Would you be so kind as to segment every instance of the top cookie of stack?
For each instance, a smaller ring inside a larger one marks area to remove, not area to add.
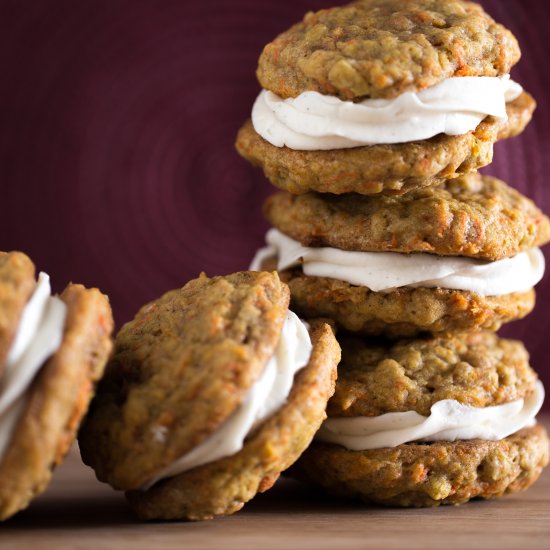
[[[535,106],[534,99],[509,77],[510,68],[520,59],[520,49],[513,35],[484,12],[479,5],[459,0],[360,0],[349,5],[310,13],[264,48],[259,61],[257,76],[263,88],[254,105],[251,119],[240,129],[236,145],[240,154],[254,164],[261,166],[269,180],[276,186],[295,194],[315,191],[324,193],[403,194],[415,189],[438,185],[448,179],[474,171],[491,162],[494,142],[520,133],[529,121]]]

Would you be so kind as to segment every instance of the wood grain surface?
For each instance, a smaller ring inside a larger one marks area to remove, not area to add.
[[[38,498],[29,508],[0,526],[0,548],[13,550],[66,549],[169,549],[280,550],[303,549],[328,550],[367,549],[426,550],[443,548],[517,550],[550,549],[550,469],[546,470],[535,486],[526,492],[492,501],[476,501],[462,506],[407,510],[372,507],[328,497],[292,480],[282,478],[270,492],[258,496],[241,511],[233,516],[200,523],[139,523],[128,510],[123,496],[96,481],[92,471],[81,463],[77,449],[73,449],[65,463],[56,471],[53,482],[45,494]],[[545,424],[550,426],[550,417],[546,417]]]

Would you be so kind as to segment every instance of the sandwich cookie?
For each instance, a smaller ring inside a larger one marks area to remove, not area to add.
[[[95,289],[87,289],[81,285],[69,284],[60,296],[52,296],[48,274],[40,273],[36,281],[34,265],[27,256],[19,252],[2,253],[0,259],[0,518],[4,520],[27,506],[34,497],[44,491],[50,480],[54,467],[61,462],[75,438],[79,424],[88,407],[96,382],[101,376],[112,347],[110,336],[113,328],[112,312],[107,297]]]
[[[293,308],[304,317],[330,317],[346,330],[368,334],[385,334],[389,336],[412,336],[420,332],[440,332],[484,328],[495,330],[503,323],[526,316],[534,306],[534,286],[544,275],[544,258],[538,247],[550,241],[550,221],[531,201],[498,179],[476,173],[447,181],[443,186],[418,190],[401,197],[309,194],[296,196],[281,192],[272,196],[265,203],[265,213],[274,228],[267,233],[268,246],[258,252],[252,263],[251,269],[276,268],[291,288]]]
[[[201,277],[141,308],[134,320],[123,326],[115,341],[115,351],[79,437],[82,457],[95,471],[98,479],[126,492],[130,505],[141,519],[206,519],[235,512],[258,493],[269,489],[281,473],[293,463],[308,445],[325,417],[326,404],[333,391],[340,350],[330,326],[320,321],[310,321],[309,329],[288,309],[290,289],[273,273],[242,272],[222,277]]]
[[[544,389],[528,362],[528,354],[520,342],[500,339],[493,333],[482,331],[461,335],[384,343],[348,336],[341,337],[342,357],[336,391],[328,406],[328,418],[316,436],[315,441],[292,469],[291,475],[324,487],[329,493],[394,506],[428,506],[463,503],[475,497],[491,498],[525,489],[535,481],[549,460],[549,441],[544,427],[534,419],[544,400]]]
[[[519,60],[520,50],[513,35],[487,15],[479,5],[461,0],[362,0],[340,7],[307,14],[303,21],[293,26],[265,47],[260,57],[257,75],[263,88],[254,105],[251,118],[239,132],[236,144],[238,152],[253,164],[260,166],[273,184],[296,195],[311,191],[339,194],[353,192],[364,194],[403,194],[413,189],[440,184],[446,179],[474,171],[491,162],[494,142],[521,133],[531,118],[535,105],[534,99],[509,77],[510,68]]]

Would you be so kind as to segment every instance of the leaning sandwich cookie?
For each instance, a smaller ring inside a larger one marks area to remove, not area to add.
[[[328,406],[328,418],[316,436],[315,441],[290,472],[301,479],[321,485],[330,493],[388,505],[407,506],[427,506],[464,503],[474,497],[491,498],[528,488],[537,478],[549,460],[549,441],[544,427],[534,419],[544,400],[544,389],[528,362],[528,354],[520,342],[500,339],[493,333],[481,331],[470,334],[382,343],[350,336],[341,337],[342,355],[336,391]]]
[[[550,221],[530,200],[498,179],[476,173],[446,181],[444,185],[410,192],[402,197],[316,194],[295,195],[279,193],[269,197],[265,205],[266,216],[273,226],[266,238],[268,246],[258,252],[252,263],[252,269],[277,268],[291,289],[293,309],[305,317],[330,317],[344,329],[365,334],[384,334],[394,337],[412,336],[421,332],[441,332],[482,328],[497,330],[503,323],[526,316],[534,306],[534,286],[544,275],[544,258],[539,247],[550,240]]]
[[[117,335],[114,354],[79,436],[82,459],[93,467],[99,479],[125,492],[131,506],[141,519],[206,519],[235,512],[258,493],[269,489],[281,473],[293,463],[308,445],[325,417],[326,404],[333,391],[340,350],[330,326],[320,321],[311,321],[308,328],[288,309],[289,289],[274,273],[243,272],[221,277],[200,277],[148,304]]]
[[[348,5],[306,14],[304,19],[279,36],[264,48],[259,60],[257,76],[263,88],[254,105],[251,119],[240,129],[236,144],[238,152],[252,163],[260,166],[273,184],[295,194],[313,191],[328,193],[402,194],[416,188],[436,185],[447,179],[473,171],[491,162],[494,141],[519,134],[529,121],[535,106],[534,99],[509,77],[510,69],[521,57],[514,35],[487,15],[479,5],[461,0],[359,0]]]
[[[27,506],[33,498],[44,490],[50,481],[53,468],[61,462],[75,438],[77,429],[92,397],[95,383],[101,376],[112,347],[111,334],[113,327],[112,313],[107,297],[95,289],[87,289],[81,285],[71,284],[58,296],[52,296],[48,275],[40,273],[36,281],[34,265],[27,256],[19,252],[1,253],[0,258],[0,390],[0,519],[6,519]]]

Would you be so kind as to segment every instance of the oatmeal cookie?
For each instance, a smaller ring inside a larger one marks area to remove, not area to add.
[[[535,390],[537,375],[529,365],[529,356],[522,342],[500,338],[496,334],[485,331],[403,340],[395,342],[341,335],[338,339],[342,349],[342,360],[338,368],[339,376],[335,393],[329,402],[327,412],[330,417],[378,416],[386,413],[414,411],[423,416],[429,416],[432,405],[440,400],[451,399],[473,407],[486,407],[498,405],[524,398]]]
[[[5,519],[28,505],[32,498],[44,491],[51,478],[54,467],[60,463],[74,441],[79,424],[86,411],[94,390],[95,383],[101,376],[112,347],[111,334],[113,323],[111,309],[107,298],[96,289],[87,289],[80,285],[70,284],[59,297],[68,306],[62,343],[56,352],[39,371],[27,395],[25,405],[9,444],[0,462],[0,519]]]
[[[142,307],[134,319],[122,327],[116,338],[114,356],[109,364],[79,438],[83,460],[94,469],[98,478],[120,489],[138,489],[157,473],[206,439],[234,412],[273,354],[288,310],[289,290],[276,274],[242,272],[222,277],[209,278],[204,275]],[[154,437],[160,430],[166,437]]]
[[[358,498],[366,502],[392,506],[419,507],[464,503],[473,498],[493,498],[527,489],[536,481],[549,460],[549,442],[547,432],[540,423],[497,441],[475,440],[449,442],[417,443],[406,443],[393,448],[386,448],[364,451],[351,451],[337,445],[314,442],[290,471],[294,477],[320,486],[334,496]]]
[[[146,491],[128,491],[127,496],[131,506],[141,519],[171,519],[184,518],[194,520],[207,519],[217,515],[234,513],[259,492],[264,492],[272,486],[282,471],[288,468],[308,446],[324,418],[327,399],[333,394],[336,374],[336,365],[340,358],[340,350],[329,326],[321,322],[313,322],[311,330],[313,349],[308,365],[297,374],[293,387],[285,405],[262,425],[247,439],[242,450],[236,454],[196,468],[161,482]]]
[[[257,76],[262,86],[283,97],[295,97],[304,91],[315,91],[349,100],[364,98],[391,98],[408,91],[417,91],[436,84],[452,76],[498,76],[507,74],[520,57],[519,45],[512,33],[496,22],[477,4],[460,0],[360,0],[343,6],[306,14],[303,20],[281,34],[265,47],[259,59]]]
[[[390,195],[401,195],[415,189],[440,185],[449,179],[472,172],[492,162],[494,141],[520,134],[530,120],[536,104],[533,98],[525,91],[515,100],[507,104],[508,121],[504,121],[488,116],[474,130],[462,135],[438,135],[430,139],[406,143],[363,146],[346,149],[304,151],[275,146],[266,141],[254,129],[250,120],[238,132],[236,147],[239,154],[254,165],[260,166],[273,185],[295,194],[301,194],[311,191],[338,194],[354,192],[365,195],[385,194]]]
[[[401,197],[379,196],[308,194],[297,196],[286,193],[278,193],[268,198],[264,208],[265,214],[273,226],[305,246],[325,246],[354,251],[389,251],[405,253],[420,252],[442,255],[463,256],[493,261],[513,256],[519,252],[544,244],[550,240],[550,221],[532,201],[496,178],[477,173],[446,181],[442,186],[418,190]]]
[[[21,314],[36,285],[34,264],[26,255],[20,252],[0,252],[0,379],[4,369],[7,356],[15,335]]]
[[[418,288],[404,287],[384,292],[375,292],[366,287],[358,286],[332,278],[306,276],[298,269],[280,272],[281,278],[290,286],[293,310],[305,318],[326,317],[334,320],[340,328],[353,332],[368,335],[383,335],[394,338],[414,336],[421,333],[441,333],[481,329],[498,330],[504,323],[523,318],[533,310],[535,303],[535,293],[534,288],[522,293],[515,293],[499,296],[485,296],[469,291],[434,288]]]

